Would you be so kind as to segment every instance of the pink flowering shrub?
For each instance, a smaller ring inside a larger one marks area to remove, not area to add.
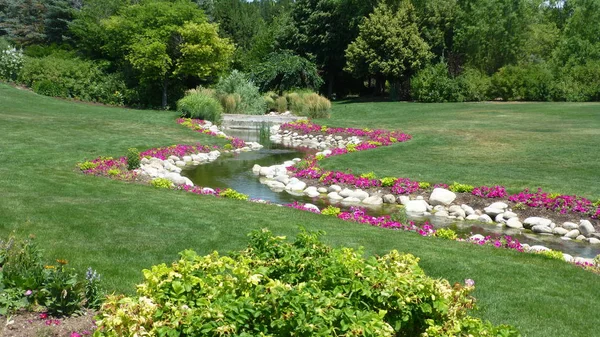
[[[419,188],[419,184],[417,181],[413,181],[407,178],[398,178],[395,182],[391,189],[394,194],[408,194],[416,192]]]
[[[150,149],[140,153],[141,157],[152,157],[164,160],[168,159],[169,156],[176,156],[182,158],[183,156],[200,153],[207,153],[214,149],[219,148],[217,147],[212,148],[208,146],[199,144],[193,145],[186,145],[180,144],[166,147],[162,147]]]
[[[480,186],[482,187],[477,187],[472,190],[471,194],[484,198],[503,198],[507,196],[507,193],[505,187],[501,186],[495,186],[491,187],[485,186]]]
[[[511,195],[509,198],[510,201],[522,203],[530,207],[539,207],[560,212],[562,214],[567,214],[567,212],[588,214],[593,218],[597,218],[600,214],[600,208],[596,206],[588,199],[574,195],[560,195],[545,193],[540,187],[534,194],[527,189],[517,194]]]

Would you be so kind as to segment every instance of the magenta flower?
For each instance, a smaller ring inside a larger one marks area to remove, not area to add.
[[[27,290],[24,294],[25,296],[29,296],[33,293],[32,290]]]
[[[72,332],[70,335],[70,337],[82,337],[82,335],[76,332]]]

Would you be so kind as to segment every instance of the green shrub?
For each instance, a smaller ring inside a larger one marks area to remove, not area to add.
[[[245,194],[236,191],[230,188],[221,191],[219,194],[222,197],[238,200],[248,200],[249,196]]]
[[[431,186],[432,185],[428,182],[419,182],[419,184],[418,184],[420,189],[429,189]]]
[[[260,94],[257,86],[256,86],[241,72],[234,70],[229,76],[221,78],[216,87],[216,93],[221,98],[225,96],[235,94],[239,95],[239,101],[236,100],[235,110],[229,113],[260,115],[266,113],[266,102]]]
[[[456,79],[462,100],[467,101],[483,101],[489,99],[489,92],[491,84],[491,78],[485,74],[473,68],[466,68]]]
[[[499,69],[491,78],[491,92],[494,97],[499,97],[505,100],[547,101],[552,98],[553,75],[545,64],[525,64],[516,66],[510,65]]]
[[[267,109],[267,111],[271,112],[272,111],[277,111],[277,106],[274,99],[268,95],[264,95],[263,98],[264,98]]]
[[[446,63],[442,62],[437,64],[428,66],[419,71],[411,80],[411,94],[413,99],[420,102],[432,103],[433,102],[451,102],[462,101],[457,81],[450,77]]]
[[[112,168],[114,169],[109,169],[107,172],[108,175],[112,177],[119,175],[121,173],[120,169],[116,168]]]
[[[173,185],[173,183],[169,180],[165,178],[154,178],[151,182],[152,186],[156,187],[157,188],[171,188]]]
[[[562,252],[560,251],[551,250],[548,250],[544,251],[539,251],[538,254],[545,256],[549,258],[564,261],[564,256]]]
[[[238,113],[238,106],[239,106],[241,102],[241,98],[239,94],[235,93],[233,94],[228,94],[221,96],[220,102],[223,107],[224,113],[229,114],[233,114]]]
[[[42,254],[32,238],[23,240],[10,236],[6,241],[0,240],[0,263],[1,269],[0,286],[3,289],[12,288],[25,290],[34,289],[40,289],[44,283],[44,266],[42,260]]]
[[[592,101],[600,101],[600,62],[591,60],[587,63],[563,69],[557,74],[553,87],[552,95],[554,100],[561,101],[575,101],[579,102]]]
[[[364,173],[360,175],[361,178],[372,179],[376,179],[376,176],[374,172],[367,172],[369,173]]]
[[[84,171],[96,168],[98,165],[97,163],[93,163],[89,161],[88,161],[81,163],[77,164],[80,170]]]
[[[118,74],[105,74],[97,64],[73,57],[65,58],[53,54],[49,56],[38,58],[26,57],[23,67],[19,75],[19,81],[41,94],[74,99],[117,105],[123,105],[127,89],[123,80]]]
[[[127,158],[127,164],[128,170],[134,170],[140,167],[140,153],[138,149],[136,148],[130,148],[128,149]]]
[[[292,112],[298,115],[307,115],[306,110],[307,110],[304,102],[302,98],[298,93],[293,92],[291,93],[287,93],[285,96],[287,103],[287,105]]]
[[[85,291],[83,283],[79,282],[76,273],[72,268],[68,268],[62,263],[58,267],[46,269],[46,281],[43,288],[40,292],[40,303],[46,307],[49,314],[57,317],[66,316],[70,316],[80,311],[84,305],[85,297]]]
[[[320,242],[318,233],[301,232],[292,243],[265,230],[252,232],[248,249],[222,257],[216,252],[203,257],[190,250],[182,252],[180,260],[170,265],[161,264],[144,271],[144,282],[137,287],[137,297],[109,296],[99,315],[97,336],[129,335],[141,331],[149,335],[172,336],[376,336],[518,336],[516,329],[506,326],[495,326],[470,316],[467,312],[474,307],[474,300],[470,295],[474,288],[471,281],[465,286],[458,284],[453,286],[446,280],[428,277],[418,265],[418,258],[392,251],[382,256],[365,258],[362,251],[349,248],[333,249]]]
[[[330,205],[325,208],[321,210],[321,214],[326,215],[332,216],[336,216],[340,214],[341,213],[341,209],[340,208]]]
[[[314,119],[319,118],[329,118],[329,113],[331,109],[331,105],[330,101],[326,98],[315,93],[312,93],[307,95],[303,96],[303,100],[304,100],[309,117]]]
[[[252,77],[262,91],[273,90],[280,93],[297,88],[311,88],[316,91],[323,83],[323,82],[314,63],[300,56],[285,51],[283,52],[273,53],[268,56],[265,62],[259,64],[253,68]]]
[[[469,193],[473,191],[474,187],[475,186],[464,184],[460,184],[456,182],[452,183],[454,184],[449,185],[448,189],[453,192],[462,193]]]
[[[193,118],[207,120],[216,123],[220,122],[223,109],[218,100],[204,92],[190,92],[177,102],[177,109],[183,116]]]
[[[436,230],[435,236],[445,239],[452,240],[456,240],[458,236],[457,237],[456,231],[455,233],[452,229],[442,228],[441,228]]]
[[[381,185],[384,187],[392,187],[395,183],[397,179],[393,177],[385,177],[380,179]]]
[[[407,224],[409,223],[408,216],[405,209],[404,205],[399,205],[398,208],[397,212],[393,213],[392,212],[391,218],[392,220],[403,224]]]

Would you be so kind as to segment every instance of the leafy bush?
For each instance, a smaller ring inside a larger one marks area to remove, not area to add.
[[[239,200],[248,200],[249,196],[245,194],[236,191],[230,188],[228,188],[218,193],[222,197]]]
[[[473,68],[466,68],[456,79],[462,100],[467,101],[483,101],[489,99],[489,92],[491,84],[491,78],[485,74]]]
[[[254,67],[252,74],[252,78],[262,91],[272,90],[277,91],[281,95],[283,92],[298,88],[310,88],[315,91],[324,83],[319,75],[315,64],[300,56],[284,51],[285,52],[274,53],[270,54],[264,62]]]
[[[156,178],[151,181],[152,186],[153,186],[157,188],[171,188],[173,185],[173,183],[169,180],[165,178]]]
[[[457,237],[456,231],[455,233],[452,229],[442,228],[441,228],[436,230],[435,236],[446,239],[451,240],[456,240],[458,236]]]
[[[553,87],[553,91],[552,95],[554,100],[561,101],[600,101],[600,62],[591,60],[586,63],[561,70],[557,75]]]
[[[380,179],[381,185],[384,187],[391,187],[395,184],[396,180],[396,178],[392,177],[385,177]]]
[[[243,73],[236,70],[234,70],[229,76],[221,78],[216,87],[217,96],[220,97],[222,102],[223,97],[230,95],[238,95],[239,99],[235,96],[236,105],[234,111],[227,113],[233,113],[259,115],[266,113],[266,102],[260,94],[258,88]]]
[[[564,261],[564,256],[562,252],[560,251],[551,250],[548,250],[544,251],[539,251],[538,254],[545,256],[549,258]]]
[[[525,64],[516,66],[510,65],[499,69],[491,78],[491,92],[493,96],[501,98],[505,100],[549,101],[552,96],[552,90],[553,76],[551,72],[545,64]]]
[[[128,170],[134,170],[140,167],[140,153],[138,149],[136,148],[130,148],[128,149],[127,158],[127,164]]]
[[[451,102],[462,101],[459,90],[458,82],[451,78],[448,72],[447,63],[441,62],[437,64],[428,66],[419,71],[411,80],[411,94],[414,100],[421,102]]]
[[[199,91],[195,91],[193,92],[189,92],[177,102],[177,109],[183,116],[198,119],[208,120],[215,123],[220,122],[223,108],[217,99],[205,92]]]
[[[420,189],[429,189],[431,186],[432,185],[428,182],[419,182],[418,184]]]
[[[20,72],[23,66],[24,58],[22,50],[17,49],[10,45],[6,43],[6,44],[3,43],[0,47],[0,80],[14,81],[17,79]]]
[[[228,256],[221,256],[216,252],[203,257],[190,250],[182,252],[180,260],[169,266],[162,264],[143,271],[145,280],[137,289],[137,297],[110,296],[101,309],[96,334],[100,336],[128,335],[142,331],[149,335],[172,336],[215,336],[220,335],[243,336],[450,336],[458,335],[517,336],[519,332],[507,326],[495,326],[468,315],[468,311],[474,307],[474,300],[469,294],[474,288],[471,279],[465,287],[458,284],[452,286],[445,280],[428,277],[418,265],[418,259],[411,255],[403,255],[395,251],[379,257],[363,258],[363,252],[349,248],[333,249],[320,242],[318,233],[301,232],[293,242],[286,241],[285,237],[277,237],[267,230],[252,232],[248,249]]]
[[[456,182],[452,183],[454,184],[449,185],[448,189],[453,192],[462,193],[469,193],[473,191],[474,187],[474,186],[466,184],[460,184]]]
[[[128,90],[119,74],[105,74],[97,64],[74,57],[62,57],[55,54],[40,58],[26,58],[18,80],[41,94],[50,94],[54,96],[117,105],[124,105],[124,93]]]
[[[286,97],[281,96],[276,99],[275,102],[276,111],[280,113],[283,113],[287,111],[288,109],[288,103]]]
[[[337,207],[330,205],[325,208],[321,210],[321,214],[326,215],[332,216],[336,216],[341,213],[341,209]]]
[[[98,165],[99,164],[88,161],[85,161],[85,162],[77,164],[80,170],[84,171],[96,168]]]
[[[228,94],[221,96],[220,102],[224,110],[224,113],[229,114],[234,114],[238,112],[238,107],[241,103],[241,97],[239,94],[235,93],[233,94]]]
[[[94,272],[94,280],[80,281],[74,269],[66,267],[67,261],[63,260],[57,260],[59,266],[51,265],[45,265],[42,261],[42,256],[41,252],[34,243],[32,238],[23,240],[11,237],[6,241],[0,240],[0,314],[8,315],[21,308],[37,304],[45,307],[49,314],[57,316],[68,316],[78,312],[84,307],[98,307],[101,301],[102,294],[99,284],[99,275]]]
[[[376,179],[376,177],[375,173],[371,171],[371,172],[361,174],[360,176],[361,178],[372,179]]]

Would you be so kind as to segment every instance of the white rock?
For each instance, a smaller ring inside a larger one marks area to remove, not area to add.
[[[150,163],[149,159],[145,157],[141,159],[140,163],[142,164],[146,164]]]
[[[167,179],[174,183],[176,185],[184,185],[186,184],[186,180],[182,176],[177,173],[172,172],[168,172],[170,173],[165,174],[165,179]]]
[[[392,204],[396,202],[396,197],[392,194],[387,194],[383,196],[383,200],[385,204],[386,203]]]
[[[532,227],[532,231],[535,233],[553,233],[553,229],[548,226],[538,225]]]
[[[457,212],[459,210],[464,210],[460,207],[462,206],[456,205],[452,205],[448,207],[448,212],[451,213]]]
[[[331,193],[327,194],[328,198],[335,201],[343,200],[344,198],[341,196],[336,192],[329,192]]]
[[[260,173],[261,166],[257,164],[255,164],[252,169],[253,174],[257,175],[261,174]]]
[[[329,192],[338,192],[338,193],[343,189],[338,185],[334,185],[336,184],[329,186],[328,189]]]
[[[303,191],[304,193],[304,194],[312,198],[317,197],[321,194],[317,191],[317,188],[313,186],[307,188]]]
[[[428,203],[423,200],[410,200],[405,206],[405,208],[406,212],[411,213],[422,213],[428,210],[427,209]]]
[[[513,218],[517,218],[519,216],[515,213],[510,211],[506,211],[503,213],[503,217],[508,220],[509,219]]]
[[[351,197],[347,197],[342,200],[342,203],[351,204],[357,204],[361,202],[361,200],[357,198],[353,197],[349,196]]]
[[[470,214],[472,215],[469,215],[464,219],[472,221],[477,221],[479,218],[479,216],[475,214]]]
[[[563,257],[564,261],[568,262],[570,263],[574,261],[574,260],[573,256],[569,255],[570,254],[563,253]]]
[[[582,235],[580,235],[576,237],[575,240],[579,240],[581,241],[586,240],[586,237]]]
[[[194,186],[193,182],[188,178],[187,177],[183,177],[185,181],[185,185],[190,186]]]
[[[495,222],[502,224],[506,223],[506,220],[504,218],[502,213],[497,215],[496,216],[494,219]]]
[[[197,155],[198,161],[203,162],[205,162],[209,160],[209,158],[208,154],[204,153],[200,153],[198,154]]]
[[[324,187],[320,187],[316,190],[320,193],[327,193],[328,191],[328,189]]]
[[[311,210],[309,209],[316,210],[314,211],[320,212],[319,208],[315,205],[309,203],[305,203],[307,204],[304,204],[304,208],[308,209]]]
[[[484,214],[478,217],[478,221],[480,221],[486,223],[493,223],[493,221],[488,214]]]
[[[432,205],[444,205],[446,206],[451,204],[456,198],[456,194],[453,192],[446,189],[440,188],[435,188],[431,194],[429,199],[429,203]]]
[[[587,220],[580,220],[579,226],[579,230],[581,234],[587,237],[591,235],[591,234],[595,232],[595,229],[591,222]]]
[[[450,213],[451,216],[456,216],[458,218],[463,218],[463,220],[466,216],[466,215],[465,211],[459,208],[455,211]]]
[[[552,222],[551,220],[539,217],[530,217],[526,219],[523,222],[525,228],[531,228],[538,225],[547,226],[549,227]]]
[[[575,256],[574,262],[579,264],[594,265],[594,260],[590,258],[576,257]]]
[[[285,189],[286,185],[283,183],[279,181],[272,180],[268,180],[266,184],[269,188],[274,189],[281,190]]]
[[[505,210],[509,207],[508,206],[506,203],[502,202],[496,202],[494,203],[493,203],[488,207],[492,208],[496,208],[500,209]]]
[[[439,211],[433,214],[437,217],[447,217],[450,215],[445,211]]]
[[[514,217],[513,218],[509,218],[506,222],[506,226],[510,228],[520,229],[523,228],[523,224],[520,222],[518,218]]]
[[[574,239],[580,235],[580,233],[578,229],[575,229],[568,232],[569,233],[564,234],[565,237]]]
[[[405,206],[407,205],[410,200],[411,199],[407,196],[403,195],[399,197],[400,204],[404,205]]]
[[[292,178],[288,184],[286,185],[285,189],[289,191],[303,191],[306,187],[306,183],[305,183],[301,181],[296,178]]]
[[[479,234],[474,234],[476,235],[472,235],[469,239],[469,240],[474,241],[481,241],[485,240],[485,237],[483,235]]]
[[[285,175],[278,175],[273,178],[273,179],[282,183],[286,185],[290,182],[290,180],[289,176]]]
[[[177,165],[179,167],[185,167],[186,165],[187,164],[183,161],[178,161],[174,163],[176,164],[174,165]]]
[[[383,198],[379,196],[374,195],[363,199],[362,202],[363,203],[369,205],[382,205],[383,203]]]
[[[600,244],[600,239],[594,238],[589,238],[588,241],[591,244]]]
[[[445,207],[441,205],[436,205],[438,206],[434,206],[433,209],[433,210],[437,212],[442,211],[446,211],[446,208]]]
[[[269,167],[261,167],[259,171],[259,174],[262,176],[272,176],[274,175],[274,171],[273,168]]]
[[[202,192],[205,193],[215,193],[215,190],[211,188],[207,187],[203,188],[202,187]]]
[[[499,208],[495,208],[490,206],[485,208],[484,209],[485,214],[489,215],[491,217],[495,217],[500,214],[504,213],[504,209]]]
[[[416,200],[424,200],[423,196],[418,196],[417,195]]]
[[[557,235],[563,236],[569,232],[570,231],[562,227],[556,227],[553,229],[553,233]]]
[[[539,252],[546,251],[550,251],[550,249],[544,246],[540,245],[536,245],[529,247],[528,251]]]
[[[572,222],[564,222],[562,225],[562,227],[568,230],[578,229],[579,227],[579,225]]]
[[[347,188],[344,189],[339,192],[338,191],[339,195],[340,195],[345,198],[351,196],[353,192],[353,191]]]
[[[352,192],[349,196],[357,198],[361,200],[363,200],[369,197],[369,193],[360,189],[357,189],[353,191]]]
[[[175,162],[180,161],[182,160],[178,157],[173,155],[172,155],[167,158]]]

